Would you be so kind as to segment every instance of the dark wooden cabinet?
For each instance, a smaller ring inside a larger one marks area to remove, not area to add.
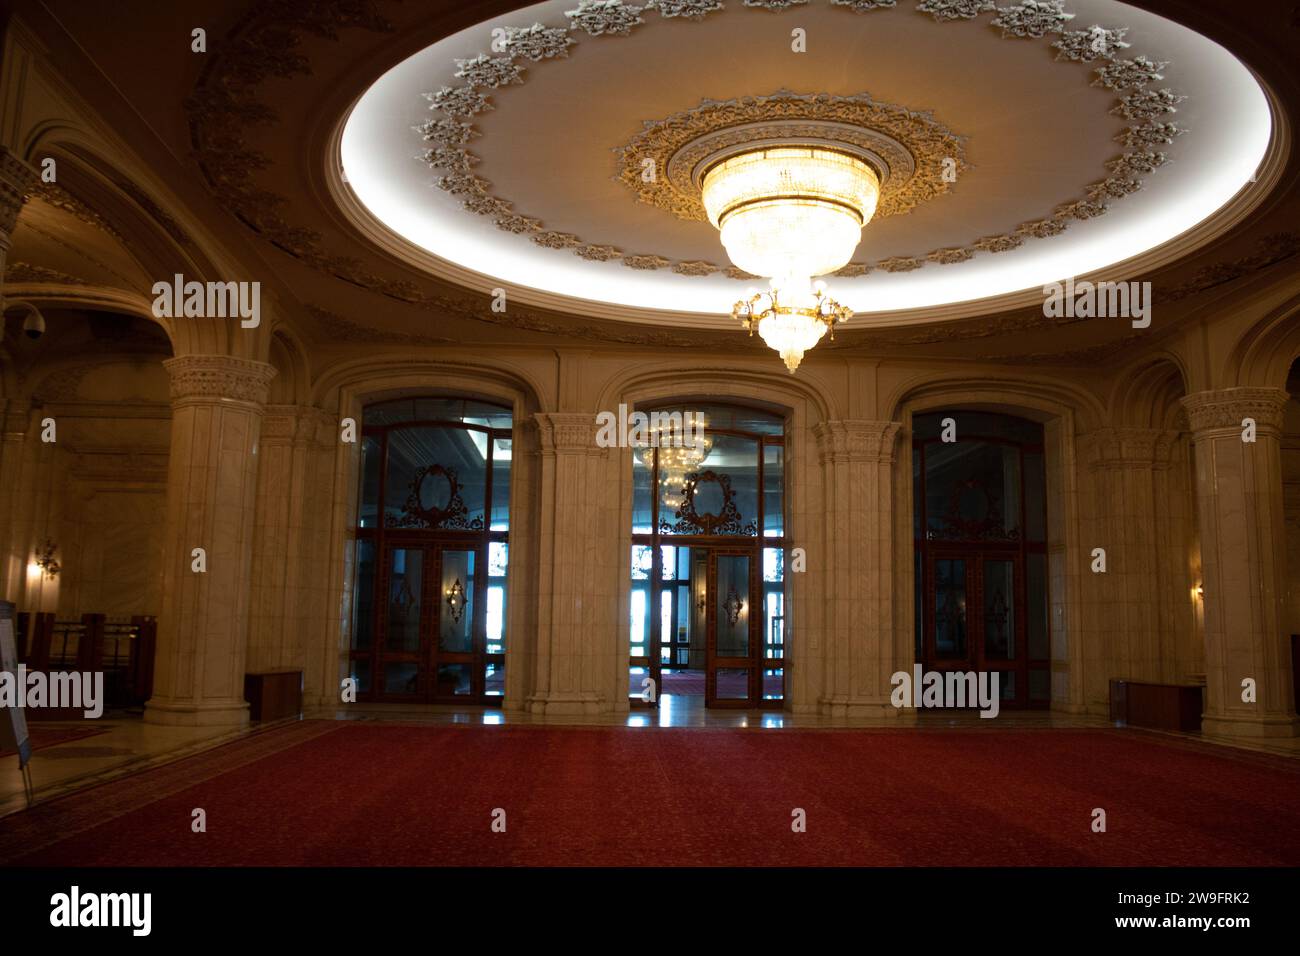
[[[303,674],[302,670],[278,669],[245,674],[244,698],[250,705],[250,721],[268,721],[297,716],[302,713],[302,696]]]
[[[1201,727],[1204,688],[1199,685],[1162,684],[1111,679],[1110,684],[1110,718],[1114,721],[1126,725],[1187,732],[1198,732]]]

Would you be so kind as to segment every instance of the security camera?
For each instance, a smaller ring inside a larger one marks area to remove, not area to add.
[[[24,333],[30,338],[34,339],[38,339],[45,333],[46,325],[43,315],[33,306],[24,320],[22,328]]]
[[[27,312],[22,325],[22,330],[30,339],[40,339],[46,331],[46,323],[43,315],[32,303],[25,301],[7,301],[4,305],[5,311],[16,309],[22,309]]]

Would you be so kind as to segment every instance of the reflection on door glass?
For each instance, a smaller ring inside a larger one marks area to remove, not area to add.
[[[442,554],[442,565],[439,613],[439,651],[467,653],[472,650],[475,581],[474,576],[475,552],[446,550]]]
[[[470,666],[466,664],[439,664],[437,671],[437,687],[436,692],[438,696],[465,696],[471,694],[471,673]]]
[[[965,561],[961,559],[935,559],[936,588],[935,649],[939,657],[964,657],[966,653],[966,602]]]
[[[749,557],[744,555],[718,555],[716,561],[716,654],[723,657],[744,657],[749,655]]]
[[[1000,560],[985,560],[983,565],[984,619],[984,651],[987,658],[1010,659],[1015,658],[1015,627],[1013,601],[1013,562]]]
[[[386,646],[389,651],[412,652],[418,650],[420,643],[420,633],[423,557],[421,549],[392,549],[388,590]]]
[[[725,700],[732,699],[745,699],[749,697],[748,682],[749,672],[747,668],[718,668],[716,674],[716,698]]]

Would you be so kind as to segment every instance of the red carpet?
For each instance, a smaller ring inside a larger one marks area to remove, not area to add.
[[[311,721],[277,729],[0,820],[0,862],[22,865],[515,865],[1300,865],[1300,765],[1286,759],[1243,754],[1126,731],[835,731],[421,726]],[[508,832],[494,835],[489,827],[494,808],[506,809]],[[208,833],[191,833],[191,810],[206,809]],[[1089,830],[1095,806],[1108,812],[1108,833]],[[807,812],[807,833],[791,833],[791,809]]]
[[[58,728],[44,727],[29,724],[28,730],[33,752],[64,743],[106,733],[107,730],[90,727],[68,728]],[[13,750],[0,749],[0,758],[15,756],[17,752]]]

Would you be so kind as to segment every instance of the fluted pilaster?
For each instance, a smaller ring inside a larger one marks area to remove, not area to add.
[[[1294,709],[1289,640],[1285,630],[1286,552],[1281,460],[1281,426],[1288,394],[1280,388],[1231,388],[1189,395],[1183,400],[1193,432],[1196,455],[1196,479],[1203,572],[1207,691],[1203,730],[1208,733],[1253,736],[1296,736],[1300,728]],[[1242,681],[1255,681],[1256,701],[1242,701]],[[1243,441],[1244,418],[1255,422],[1255,441]]]

